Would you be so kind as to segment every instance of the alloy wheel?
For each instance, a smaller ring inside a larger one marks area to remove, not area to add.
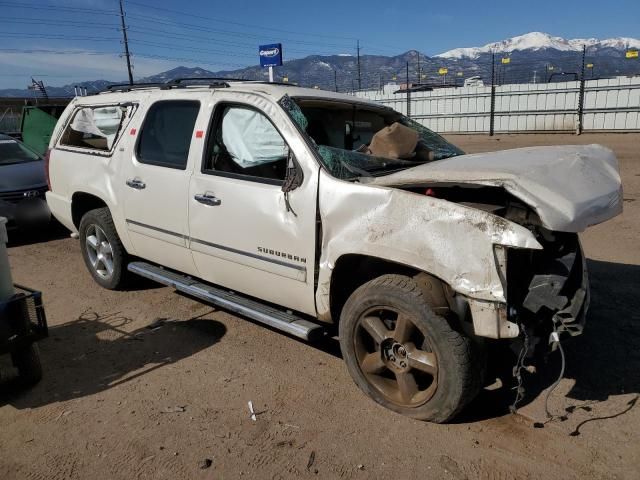
[[[394,308],[385,306],[369,309],[358,319],[354,340],[355,351],[359,366],[367,381],[389,401],[403,407],[416,407],[428,401],[436,391],[438,376],[438,365],[437,356],[430,347],[422,327],[414,321],[411,316]]]
[[[114,271],[113,250],[111,245],[107,237],[101,227],[92,223],[86,230],[85,241],[88,258],[91,265],[96,273],[103,279],[108,280],[112,277]]]

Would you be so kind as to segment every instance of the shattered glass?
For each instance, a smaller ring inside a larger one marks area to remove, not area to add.
[[[334,177],[342,179],[352,179],[382,175],[416,166],[424,162],[374,156],[369,154],[347,148],[339,148],[334,145],[327,145],[320,141],[316,142],[308,130],[310,121],[307,117],[298,103],[288,95],[284,95],[279,101],[280,105],[307,136],[315,147],[324,165]],[[464,154],[462,150],[447,142],[444,138],[413,120],[389,109],[379,109],[343,102],[325,101],[333,106],[333,110],[327,108],[327,113],[336,112],[335,104],[344,104],[344,108],[353,109],[353,114],[357,115],[357,110],[365,112],[374,117],[375,123],[390,125],[394,122],[398,122],[418,132],[419,136],[419,143],[433,152],[433,159],[438,160]],[[354,131],[356,127],[361,129],[364,124],[371,126],[373,122],[354,121],[346,125],[348,131]],[[364,132],[360,131],[360,138],[364,138]],[[322,103],[322,99],[313,100]],[[316,103],[315,109],[319,110]]]
[[[386,173],[393,171],[412,167],[417,165],[417,162],[373,156],[368,154],[321,145],[316,148],[322,159],[324,164],[332,175],[337,178],[344,179],[352,179],[360,177],[368,177],[373,176],[379,171],[383,171]]]
[[[284,95],[279,102],[280,106],[288,113],[296,124],[304,131],[306,131],[309,122],[296,102],[287,95]]]

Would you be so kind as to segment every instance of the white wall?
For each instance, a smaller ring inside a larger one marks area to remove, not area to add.
[[[577,115],[579,92],[579,81],[541,84],[515,84],[496,87],[494,127],[496,133],[548,131],[575,131],[577,126]],[[491,87],[467,87],[436,89],[430,92],[411,92],[411,117],[435,131],[445,133],[485,133],[489,131],[490,115]],[[640,76],[632,77],[620,77],[602,80],[589,80],[585,82],[583,131],[640,131]],[[406,114],[406,94],[395,94],[399,86],[388,85],[382,90],[356,92],[357,96],[377,101]]]

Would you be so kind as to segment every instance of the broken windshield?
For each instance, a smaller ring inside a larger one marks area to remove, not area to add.
[[[464,152],[417,122],[389,108],[372,106],[361,103],[329,99],[307,98],[291,98],[286,95],[280,101],[280,105],[286,110],[297,125],[312,139],[323,162],[332,175],[338,178],[351,179],[366,176],[380,176],[421,164],[463,154]]]

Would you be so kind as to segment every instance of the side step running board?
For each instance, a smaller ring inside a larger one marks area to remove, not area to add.
[[[172,287],[177,290],[223,308],[227,310],[247,317],[305,340],[314,341],[324,336],[324,330],[322,326],[311,322],[289,311],[281,310],[272,307],[233,292],[227,291],[201,282],[186,276],[143,262],[133,262],[128,265],[129,271],[159,283]]]

